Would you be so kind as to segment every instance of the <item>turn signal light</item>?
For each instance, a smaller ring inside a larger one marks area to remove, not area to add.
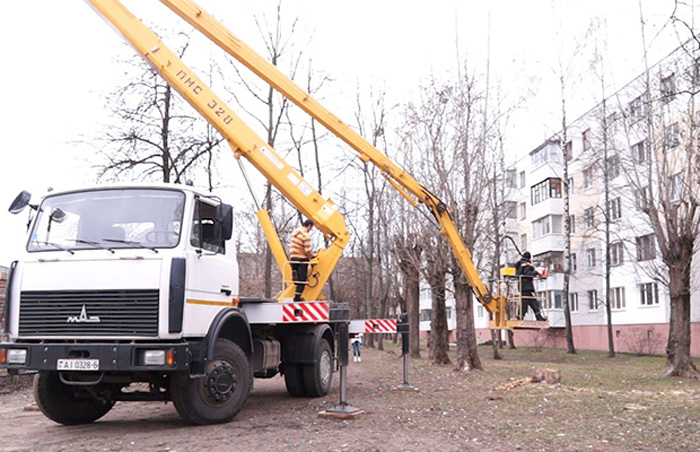
[[[172,349],[168,349],[166,352],[166,363],[168,366],[172,366],[174,363],[174,352]]]

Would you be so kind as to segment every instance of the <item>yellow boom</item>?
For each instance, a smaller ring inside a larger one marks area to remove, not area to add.
[[[86,0],[123,34],[139,53],[156,67],[167,82],[172,86],[220,132],[233,148],[236,157],[244,156],[302,212],[314,221],[320,230],[332,240],[330,248],[320,257],[315,269],[319,276],[319,283],[313,288],[308,287],[304,293],[305,299],[315,299],[335,266],[348,239],[348,233],[342,217],[330,201],[326,201],[245,124],[171,52],[165,47],[157,36],[128,12],[118,0]],[[318,121],[358,152],[360,159],[375,164],[393,186],[414,205],[420,202],[429,208],[440,225],[440,231],[447,239],[457,260],[478,300],[493,315],[491,326],[497,328],[506,326],[505,311],[505,299],[499,295],[492,295],[480,277],[469,252],[461,238],[445,203],[314,99],[274,66],[239,39],[212,16],[191,0],[159,0],[165,5]],[[289,287],[283,295],[289,296],[294,288]]]

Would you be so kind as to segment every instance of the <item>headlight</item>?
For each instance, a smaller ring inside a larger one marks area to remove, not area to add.
[[[142,364],[147,366],[151,365],[152,366],[161,366],[165,365],[165,350],[143,350],[142,353]]]
[[[27,356],[27,349],[7,349],[7,364],[25,364]]]

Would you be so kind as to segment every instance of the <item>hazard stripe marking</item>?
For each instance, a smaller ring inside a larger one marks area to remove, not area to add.
[[[316,302],[312,302],[308,303],[292,303],[283,305],[283,309],[282,322],[298,322],[321,321],[327,321],[329,318],[329,307],[328,303]]]
[[[397,329],[397,319],[373,319],[371,320],[365,320],[365,333],[381,332],[386,333],[395,333]]]

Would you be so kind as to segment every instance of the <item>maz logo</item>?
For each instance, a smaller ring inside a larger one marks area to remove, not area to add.
[[[88,316],[86,310],[86,306],[83,304],[81,312],[79,316],[71,316],[67,318],[67,323],[100,323],[101,321],[98,316]]]

